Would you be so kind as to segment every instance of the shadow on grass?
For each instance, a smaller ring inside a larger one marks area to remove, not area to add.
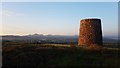
[[[43,47],[39,46],[6,46],[4,47],[3,48],[3,54],[2,52],[3,58],[3,62],[2,64],[3,68],[9,68],[13,67],[18,68],[28,67],[37,68],[41,68],[41,66],[45,66],[43,68],[47,67],[52,68],[60,66],[80,66],[78,67],[87,66],[100,66],[107,67],[111,68],[109,67],[114,67],[119,66],[118,63],[120,63],[120,59],[116,52],[109,50],[111,51],[107,50],[100,51],[88,50],[83,49],[85,48],[75,47],[62,47],[50,46],[52,47],[42,46]]]

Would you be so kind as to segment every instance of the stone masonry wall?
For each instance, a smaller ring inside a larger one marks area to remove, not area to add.
[[[101,24],[101,20],[99,19],[84,19],[80,21],[80,29],[79,33],[80,31],[78,41],[78,45],[86,45],[97,44],[102,45],[103,44],[102,41],[102,33]]]

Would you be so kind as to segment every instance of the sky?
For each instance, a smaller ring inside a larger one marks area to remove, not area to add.
[[[102,26],[103,36],[118,36],[118,3],[116,2],[3,2],[2,5],[2,14],[1,12],[2,18],[2,31],[0,34],[5,35],[22,35],[38,33],[39,34],[45,34],[62,35],[77,35],[79,34],[80,22],[81,19],[90,18],[97,18],[101,19]]]
[[[3,2],[118,2],[120,0],[0,0]]]

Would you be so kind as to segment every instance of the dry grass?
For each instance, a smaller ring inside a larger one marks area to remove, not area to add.
[[[71,46],[67,47],[68,46],[61,44],[63,45],[59,44],[41,44],[37,45],[39,44],[32,45],[34,44],[30,45],[25,45],[27,44],[19,46],[16,45],[12,46],[14,45],[3,46],[3,68],[6,66],[6,68],[11,68],[11,66],[13,66],[17,68],[17,67],[20,68],[26,67],[41,68],[41,66],[103,66],[112,67],[119,66],[118,64],[120,59],[118,54],[120,54],[120,53],[119,49],[118,51],[113,49],[102,48],[101,50],[101,48],[96,46],[96,45],[91,46],[87,48],[83,47],[75,47]],[[60,46],[57,46],[58,45]],[[95,50],[92,50],[93,49]]]

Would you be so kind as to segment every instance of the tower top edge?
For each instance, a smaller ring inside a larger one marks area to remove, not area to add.
[[[81,19],[81,21],[86,20],[102,20],[98,18],[88,18],[86,19]]]

